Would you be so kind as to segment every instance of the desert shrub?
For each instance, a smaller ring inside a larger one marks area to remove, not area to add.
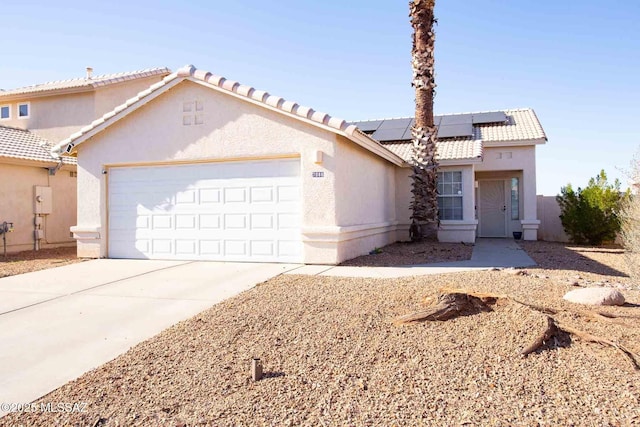
[[[608,182],[606,174],[603,169],[598,176],[590,179],[588,185],[584,189],[578,188],[574,190],[570,183],[561,189],[561,194],[556,197],[561,209],[560,217],[565,231],[574,243],[580,244],[599,245],[606,241],[614,241],[621,227],[620,214],[621,207],[628,197],[628,192],[623,194],[620,190],[620,182],[616,179],[613,184]]]
[[[625,255],[631,275],[635,278],[640,278],[640,196],[639,192],[640,188],[640,157],[636,156],[631,164],[631,170],[626,173],[633,184],[634,192],[622,205],[620,214],[621,226],[621,236],[623,244],[626,250]]]

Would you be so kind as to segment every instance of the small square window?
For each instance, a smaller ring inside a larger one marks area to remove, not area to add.
[[[29,103],[21,103],[23,104],[18,104],[18,117],[21,118],[28,118],[30,113],[30,107]]]
[[[0,106],[0,119],[4,120],[9,119],[11,118],[10,111],[10,106],[8,105],[3,105],[5,106]]]

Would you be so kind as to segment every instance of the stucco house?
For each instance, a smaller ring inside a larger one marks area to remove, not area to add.
[[[0,90],[0,201],[0,224],[11,223],[13,231],[5,236],[8,252],[57,246],[74,245],[76,240],[70,235],[69,228],[76,224],[77,200],[76,192],[77,174],[76,159],[71,157],[60,158],[51,154],[53,144],[84,127],[97,117],[111,110],[125,100],[171,73],[166,67],[138,71],[106,75],[93,76],[89,68],[85,77],[60,81],[56,81],[10,90]]]
[[[385,139],[382,123],[360,122],[360,126],[188,65],[162,79],[56,145],[52,151],[54,155],[78,157],[78,224],[72,228],[81,257],[289,262],[335,264],[393,242],[408,239],[410,190],[409,143],[403,136],[411,120],[393,123],[393,140]],[[511,230],[523,230],[525,239],[536,239],[535,146],[547,140],[533,110],[505,110],[493,123],[487,113],[478,115],[480,123],[473,124],[473,115],[445,119],[439,141],[441,212],[440,240],[473,242],[477,236],[507,237]],[[454,129],[445,127],[459,119],[467,125]]]

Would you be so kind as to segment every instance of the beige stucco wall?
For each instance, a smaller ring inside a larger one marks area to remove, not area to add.
[[[245,160],[283,156],[299,156],[301,163],[302,209],[302,224],[305,263],[335,263],[352,256],[353,252],[335,250],[345,231],[340,227],[361,224],[378,224],[394,207],[377,205],[367,212],[349,200],[337,199],[340,194],[347,196],[352,193],[338,191],[339,185],[349,185],[346,179],[337,184],[336,174],[349,169],[342,164],[354,160],[354,151],[346,146],[351,143],[341,139],[332,132],[223,93],[186,81],[173,88],[109,127],[98,135],[78,146],[79,167],[78,172],[78,224],[73,231],[79,236],[78,253],[82,256],[107,256],[106,237],[107,199],[106,176],[101,173],[106,166],[127,163],[170,162],[196,160]],[[376,175],[386,173],[393,179],[392,169],[377,164],[383,161],[369,157],[360,167],[371,164],[375,169],[376,183],[385,179]],[[203,104],[203,112],[183,113],[184,103],[197,101]],[[185,115],[194,119],[194,114],[201,114],[203,124],[184,126]],[[372,178],[363,174],[355,184],[360,189]],[[312,171],[324,171],[324,178],[312,178]],[[315,163],[317,150],[323,152],[321,164]],[[344,204],[352,207],[338,207]]]
[[[46,96],[25,95],[23,98],[11,101],[0,101],[0,105],[10,105],[11,111],[11,120],[0,120],[0,125],[10,126],[29,130],[54,143],[60,142],[101,116],[161,79],[160,75],[141,79],[132,80],[98,88],[94,91],[61,94]],[[29,102],[30,114],[28,118],[17,118],[17,105],[24,102]]]
[[[373,248],[385,246],[396,241],[396,230],[398,223],[396,215],[396,172],[399,168],[351,142],[343,137],[339,137],[336,152],[337,158],[335,174],[336,178],[336,223],[340,230],[340,239],[337,262],[367,253]]]
[[[44,217],[43,224],[45,239],[41,240],[41,248],[74,245],[76,241],[70,237],[69,229],[76,221],[76,178],[70,176],[70,171],[75,169],[67,166],[57,172],[55,176],[49,176],[48,171],[41,165],[32,166],[0,163],[0,222],[14,222],[14,231],[7,234],[7,252],[13,252],[34,249],[34,186],[51,186],[52,192],[53,212]],[[0,251],[2,251],[2,242],[0,238]]]
[[[116,107],[122,104],[128,99],[147,89],[153,84],[162,80],[162,76],[152,76],[128,81],[97,88],[95,92],[94,115],[94,119],[100,117],[106,113],[111,111]]]
[[[538,217],[541,222],[538,234],[539,239],[547,241],[564,242],[569,242],[569,239],[564,230],[560,218],[561,210],[559,205],[556,200],[555,196],[546,196],[538,195],[537,199]]]
[[[411,222],[410,215],[411,217],[411,202],[412,198],[411,187],[412,182],[411,177],[412,172],[411,168],[407,167],[405,168],[396,168],[395,172],[396,190],[396,198],[395,202],[397,223],[397,233],[396,237],[398,241],[406,241],[410,240],[409,229]]]
[[[58,142],[90,123],[94,118],[93,94],[89,92],[43,97],[30,99],[26,98],[18,101],[12,101],[12,119],[8,121],[2,121],[1,124],[29,130],[52,142]],[[30,104],[30,117],[23,119],[18,119],[15,114],[18,104],[28,100]]]

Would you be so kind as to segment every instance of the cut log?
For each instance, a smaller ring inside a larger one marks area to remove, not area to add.
[[[521,351],[521,356],[526,356],[534,352],[539,349],[548,341],[557,334],[558,330],[557,326],[554,320],[550,317],[546,315],[547,325],[545,329],[536,339],[533,343]]]
[[[484,311],[491,311],[490,305],[496,304],[497,298],[493,296],[484,294],[476,294],[461,292],[450,291],[448,292],[441,292],[438,296],[436,304],[422,311],[399,317],[393,321],[397,325],[423,321],[443,321],[465,315],[475,314]]]
[[[446,321],[457,317],[471,315],[483,312],[493,311],[493,306],[500,302],[514,303],[528,308],[534,311],[544,314],[546,321],[546,326],[539,336],[528,346],[519,353],[523,356],[527,356],[536,351],[543,348],[551,339],[561,340],[564,333],[584,341],[611,347],[619,351],[630,360],[635,370],[640,370],[640,355],[629,348],[621,344],[560,323],[552,316],[562,312],[566,312],[586,318],[634,327],[617,319],[622,318],[637,318],[632,315],[616,315],[607,313],[584,310],[564,309],[557,309],[523,302],[507,295],[490,294],[451,288],[441,288],[436,297],[426,297],[425,302],[430,304],[426,309],[394,319],[395,325],[400,325],[424,321]]]

